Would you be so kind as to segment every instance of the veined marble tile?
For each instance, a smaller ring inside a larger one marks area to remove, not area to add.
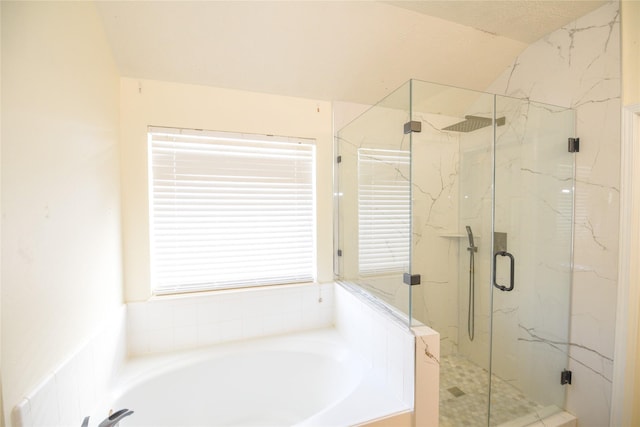
[[[576,134],[581,140],[581,151],[576,154],[575,225],[575,242],[571,324],[570,368],[574,371],[575,381],[568,389],[566,408],[578,417],[580,425],[597,427],[608,424],[611,394],[611,372],[615,323],[618,245],[620,122],[620,101],[619,2],[612,2],[548,35],[525,50],[488,90],[496,93],[525,98],[576,109]]]

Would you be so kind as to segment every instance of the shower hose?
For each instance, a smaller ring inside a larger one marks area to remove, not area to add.
[[[469,290],[468,313],[468,334],[470,341],[474,340],[475,327],[474,322],[474,313],[475,309],[474,305],[475,299],[475,292],[474,255],[474,249],[473,245],[469,250],[470,254],[469,275]]]

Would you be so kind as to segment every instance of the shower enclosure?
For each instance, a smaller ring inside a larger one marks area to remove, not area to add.
[[[337,280],[360,289],[391,307],[409,325],[425,324],[441,333],[440,426],[497,425],[509,422],[523,425],[561,410],[564,406],[568,358],[569,308],[571,291],[574,158],[569,142],[574,136],[574,112],[570,109],[425,82],[411,80],[337,132],[336,194],[338,217],[335,264]]]

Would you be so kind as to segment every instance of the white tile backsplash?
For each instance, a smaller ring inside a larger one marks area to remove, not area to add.
[[[195,348],[223,342],[332,326],[335,322],[338,328],[360,354],[377,379],[388,386],[394,395],[413,408],[414,398],[414,378],[415,342],[411,329],[392,320],[387,313],[382,313],[338,285],[331,283],[320,285],[299,285],[153,300],[143,303],[132,303],[118,312],[83,346],[58,369],[49,376],[15,408],[12,414],[13,426],[79,426],[87,415],[95,413],[96,407],[109,392],[112,380],[129,355],[145,354]]]
[[[59,386],[53,376],[46,379],[38,390],[28,400],[31,411],[31,419],[34,426],[57,425],[62,424],[58,403],[59,397],[62,398],[64,390],[59,389]]]
[[[197,325],[197,304],[187,304],[173,307],[173,327],[178,328],[190,327]]]
[[[79,382],[81,379],[78,375],[80,365],[76,356],[68,362],[66,367],[55,374],[55,382],[57,390],[57,405],[60,412],[60,420],[82,420],[82,415],[80,405],[80,391]]]
[[[174,297],[159,297],[145,302],[128,304],[128,346],[130,355],[139,355],[206,346],[223,342],[332,326],[333,318],[333,283],[329,284],[304,284],[215,292],[208,294]]]
[[[372,375],[386,384],[396,397],[401,400],[410,407],[414,407],[414,380],[415,338],[411,330],[390,317],[389,313],[383,313],[343,287],[337,284],[334,291],[335,305],[335,326],[350,344],[353,350],[357,352],[372,370]]]
[[[69,426],[79,426],[87,415],[91,414],[100,397],[109,389],[112,378],[124,362],[126,351],[125,329],[126,325],[126,310],[124,306],[108,319],[101,328],[63,364],[48,376],[13,409],[12,418],[14,427]]]
[[[183,349],[187,349],[194,348],[198,347],[198,337],[197,328],[194,326],[178,326],[173,329],[173,346],[176,350]]]

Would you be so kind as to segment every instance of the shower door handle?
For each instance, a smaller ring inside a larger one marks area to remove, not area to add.
[[[502,291],[512,291],[514,287],[514,270],[515,260],[513,255],[508,252],[504,251],[499,251],[494,254],[493,267],[493,285]],[[510,258],[510,280],[509,287],[498,284],[496,280],[497,262],[497,256],[506,256]]]

